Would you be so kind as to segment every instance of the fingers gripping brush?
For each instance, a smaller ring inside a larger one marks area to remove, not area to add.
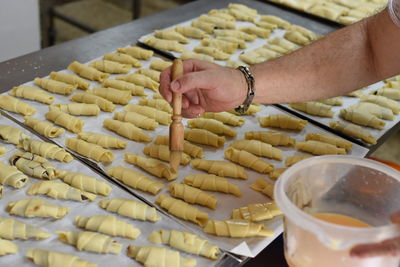
[[[181,109],[182,107],[182,94],[178,92],[173,92],[172,99],[172,107],[173,109],[172,122],[169,129],[169,139],[170,159],[170,163],[172,170],[176,173],[178,172],[181,156],[183,150],[184,128],[182,121]],[[178,78],[183,75],[183,62],[179,59],[175,59],[172,66],[172,81]]]

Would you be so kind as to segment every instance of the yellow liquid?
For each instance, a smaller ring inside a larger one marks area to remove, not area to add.
[[[321,220],[331,223],[339,225],[353,227],[366,228],[371,227],[370,225],[364,222],[354,218],[345,215],[330,213],[317,213],[313,214],[313,216]]]

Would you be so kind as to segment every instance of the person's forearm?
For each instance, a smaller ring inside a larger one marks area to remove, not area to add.
[[[400,29],[391,20],[386,9],[384,11],[372,17],[332,33],[316,42],[290,54],[271,61],[265,62],[251,67],[256,79],[256,94],[254,102],[261,103],[271,103],[296,102],[326,98],[343,94],[400,73]]]

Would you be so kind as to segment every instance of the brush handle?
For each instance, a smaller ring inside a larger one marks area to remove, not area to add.
[[[183,149],[184,128],[182,122],[182,117],[181,113],[182,105],[182,93],[176,92],[172,92],[172,107],[173,109],[172,122],[170,126],[170,133],[169,138],[170,138],[169,142],[171,151],[182,151]],[[183,75],[183,64],[181,59],[174,59],[172,67],[172,81],[178,78]]]

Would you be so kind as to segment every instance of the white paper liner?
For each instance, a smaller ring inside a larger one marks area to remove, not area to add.
[[[3,209],[1,217],[4,218],[9,217],[34,226],[39,227],[43,230],[52,234],[50,238],[43,240],[37,241],[33,239],[25,240],[12,240],[19,246],[19,251],[15,254],[0,257],[0,266],[38,266],[26,258],[26,252],[30,249],[38,248],[76,255],[83,259],[102,266],[141,266],[143,265],[128,257],[126,253],[127,246],[131,244],[139,246],[147,245],[162,246],[150,243],[147,239],[151,232],[159,229],[190,231],[189,229],[171,219],[158,211],[161,219],[155,223],[136,220],[106,211],[98,206],[98,202],[102,199],[107,198],[125,198],[140,201],[132,195],[111,182],[107,182],[112,188],[110,195],[105,197],[99,195],[95,201],[91,202],[80,202],[60,199],[58,200],[41,195],[29,196],[25,192],[30,185],[42,181],[41,179],[30,178],[30,180],[22,189],[15,189],[9,186],[4,186],[3,191],[3,196],[0,200],[0,205]],[[64,230],[82,231],[83,229],[76,227],[73,221],[77,215],[82,216],[107,215],[112,215],[139,228],[141,232],[140,236],[135,240],[119,237],[112,237],[116,242],[124,244],[120,255],[110,254],[100,254],[83,251],[79,251],[74,247],[59,241],[57,236],[56,231]],[[41,198],[50,203],[61,206],[68,206],[71,210],[66,216],[58,220],[50,218],[28,218],[9,215],[5,210],[8,203],[24,198]],[[104,181],[104,178],[77,160],[67,163],[50,160],[52,165],[57,169],[81,173]],[[197,262],[197,266],[216,266],[218,262],[202,257],[182,252],[180,252],[183,257],[188,257],[195,258]],[[7,153],[1,157],[2,162],[8,164],[8,160],[18,149],[12,144],[4,144],[7,149]],[[7,124],[22,129],[24,129],[4,118],[0,118],[0,124]],[[38,139],[32,136],[31,138]]]

